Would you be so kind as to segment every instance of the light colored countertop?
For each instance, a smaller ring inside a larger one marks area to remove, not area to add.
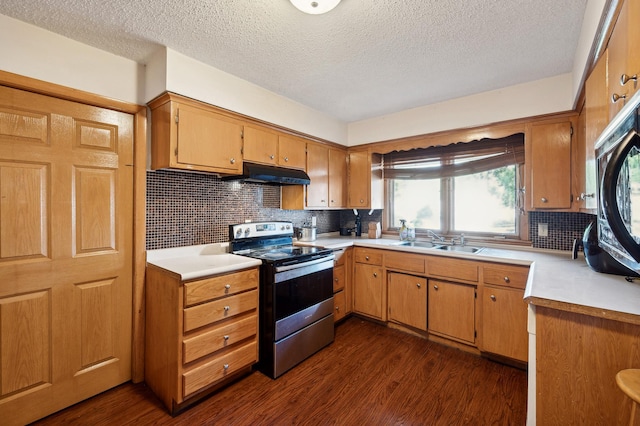
[[[389,249],[440,256],[448,256],[488,262],[495,262],[524,265],[532,265],[524,296],[526,300],[535,305],[543,306],[583,313],[594,316],[615,319],[640,324],[640,281],[627,282],[623,276],[598,273],[590,269],[586,263],[581,252],[577,260],[571,259],[571,253],[562,251],[488,245],[478,253],[445,252],[429,248],[398,246],[399,240],[386,238],[378,239],[370,239],[363,237],[341,237],[336,234],[321,235],[315,242],[299,242],[295,244],[318,246],[336,249],[354,246]]]
[[[147,251],[147,263],[173,273],[179,275],[183,281],[201,278],[207,276],[228,273],[261,265],[262,261],[252,258],[228,253],[228,244],[206,244],[166,249],[152,250]]]

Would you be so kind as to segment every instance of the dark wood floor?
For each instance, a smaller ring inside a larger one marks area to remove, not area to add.
[[[127,383],[40,421],[39,425],[67,424],[90,425],[261,425],[525,425],[527,372],[356,318],[351,318],[337,327],[335,342],[275,381],[256,371],[241,381],[220,391],[174,418],[168,415],[161,404],[144,384]]]

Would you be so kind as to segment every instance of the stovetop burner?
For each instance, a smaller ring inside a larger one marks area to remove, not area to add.
[[[326,252],[326,249],[320,249],[316,247],[304,247],[289,245],[272,248],[253,250],[246,252],[237,253],[255,258],[270,260],[276,260],[294,258],[302,256],[312,255]]]

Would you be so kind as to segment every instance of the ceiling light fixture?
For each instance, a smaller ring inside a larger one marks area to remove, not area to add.
[[[341,0],[290,0],[293,5],[302,12],[310,14],[322,14],[330,11],[334,8],[339,4]]]

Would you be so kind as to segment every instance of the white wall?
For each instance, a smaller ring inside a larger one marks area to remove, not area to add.
[[[573,109],[572,84],[572,75],[569,73],[558,76],[443,102],[407,110],[371,119],[349,123],[349,146],[441,131],[483,125],[513,119],[569,110]]]
[[[261,87],[198,61],[167,48],[164,55],[155,55],[153,59],[154,65],[147,68],[157,76],[158,72],[152,71],[157,67],[163,67],[159,62],[164,58],[166,71],[165,87],[161,90],[155,83],[147,85],[154,91],[147,93],[148,101],[157,96],[164,90],[170,91],[262,120],[345,145],[347,144],[347,127],[346,123],[267,90]]]
[[[142,83],[144,76],[144,66],[132,61],[92,47],[4,15],[0,15],[0,69],[5,71],[97,94],[126,102],[142,104],[144,87]]]

